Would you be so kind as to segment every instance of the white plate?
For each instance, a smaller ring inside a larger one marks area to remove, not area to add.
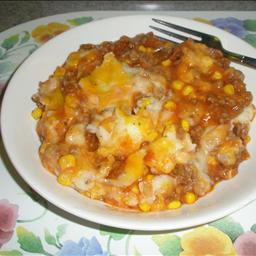
[[[141,15],[135,16],[119,17],[101,20],[78,27],[62,34],[51,40],[36,51],[23,63],[11,79],[5,94],[2,105],[1,123],[2,135],[5,147],[10,158],[19,173],[30,186],[45,198],[55,205],[68,212],[85,219],[107,225],[122,228],[141,230],[168,230],[184,228],[209,222],[229,214],[245,205],[256,198],[256,173],[255,169],[256,163],[255,155],[256,149],[255,122],[251,128],[252,140],[249,145],[251,158],[240,166],[239,174],[231,180],[220,183],[213,191],[203,198],[197,201],[194,205],[184,206],[180,210],[155,213],[133,213],[114,210],[97,201],[90,200],[69,188],[65,188],[57,183],[55,177],[42,167],[38,154],[39,140],[35,130],[35,123],[30,114],[35,105],[30,98],[37,90],[39,82],[47,79],[57,66],[62,64],[70,52],[77,50],[82,43],[99,43],[106,40],[115,40],[123,35],[134,36],[139,33],[150,32],[149,25],[154,23],[151,20],[152,16]],[[254,57],[256,57],[256,51],[245,42],[226,32],[205,24],[190,20],[166,16],[155,17],[211,34],[219,36],[227,49]],[[238,65],[236,65],[245,75],[248,89],[252,91],[256,100],[255,70]]]

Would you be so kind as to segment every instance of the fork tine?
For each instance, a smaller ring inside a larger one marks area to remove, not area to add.
[[[170,39],[165,38],[160,36],[156,36],[157,38],[163,41],[165,41],[170,42],[174,44],[179,44],[177,42],[173,41]]]
[[[191,34],[195,36],[202,37],[206,35],[206,34],[201,32],[190,29],[174,24],[158,19],[152,18],[153,21],[162,25],[176,29],[183,32]]]
[[[183,41],[185,41],[189,38],[172,32],[170,31],[165,30],[154,26],[148,26],[153,29],[169,36],[171,36],[175,38],[179,39]]]

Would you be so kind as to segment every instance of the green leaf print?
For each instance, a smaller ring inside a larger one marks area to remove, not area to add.
[[[68,20],[68,21],[71,25],[76,26],[87,23],[93,20],[93,18],[91,17],[78,17],[80,18],[76,18]]]
[[[57,242],[56,244],[56,240],[54,236],[50,234],[49,230],[47,229],[46,228],[44,234],[45,240],[48,244],[56,246]]]
[[[244,20],[243,24],[245,29],[249,31],[256,31],[256,19],[247,19],[245,20]]]
[[[256,224],[253,224],[250,230],[255,233],[256,233]]]
[[[235,241],[237,237],[244,233],[243,226],[242,228],[241,224],[235,221],[230,217],[225,217],[225,218],[218,220],[209,224],[209,225],[214,227],[220,230],[229,236],[233,243]]]
[[[0,62],[0,77],[1,75],[2,74],[9,73],[14,71],[16,67],[14,64],[9,61],[3,61],[5,62]]]
[[[163,256],[168,256],[170,255],[175,256],[179,256],[182,250],[180,242],[180,237],[176,235],[170,234],[162,234],[160,235],[154,235],[152,236],[152,240],[158,245],[159,249],[159,250]]]
[[[100,227],[100,234],[104,236],[109,236],[113,239],[116,240],[120,240],[124,238],[126,234],[127,235],[130,231],[128,230],[120,229],[111,227],[101,226]]]
[[[67,224],[62,224],[57,227],[57,231],[56,235],[57,239],[60,239],[66,232]]]
[[[1,45],[4,49],[8,50],[12,48],[18,43],[19,39],[19,34],[14,34],[16,35],[13,35],[5,39]]]
[[[30,232],[23,227],[19,226],[16,230],[18,238],[18,243],[20,244],[20,248],[24,250],[25,251],[35,253],[40,253],[45,254],[45,249],[44,251],[43,246],[39,237],[37,237],[31,232]]]
[[[249,34],[243,39],[254,47],[256,48],[256,34]]]
[[[20,41],[20,45],[25,43],[30,39],[30,35],[28,31],[23,31],[23,33],[22,37]]]
[[[0,251],[0,256],[22,256],[23,255],[20,251],[16,250],[11,250],[13,251]]]
[[[0,60],[1,58],[4,54],[4,52],[2,48],[0,48]]]

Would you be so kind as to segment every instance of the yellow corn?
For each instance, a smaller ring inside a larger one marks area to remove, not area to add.
[[[32,113],[31,114],[34,119],[37,120],[41,118],[43,112],[41,108],[37,107],[32,111]]]
[[[135,184],[134,186],[133,184],[131,191],[136,194],[139,193],[139,189],[137,184]]]
[[[58,162],[60,166],[61,169],[63,170],[67,168],[75,167],[76,163],[76,161],[75,157],[71,154],[66,154],[68,155],[65,155],[61,157],[60,158]]]
[[[64,75],[65,73],[65,69],[61,67],[57,67],[57,68],[54,73],[55,78],[56,77],[60,77]]]
[[[94,186],[90,191],[90,197],[94,199],[100,199],[102,194],[100,185],[99,184],[95,184]]]
[[[61,89],[59,87],[55,89],[48,98],[49,102],[48,101],[47,107],[52,110],[56,109],[62,106],[63,106],[64,100]]]
[[[146,180],[150,182],[151,181],[153,180],[154,176],[155,175],[149,174],[146,176]]]
[[[177,90],[181,90],[184,86],[184,83],[183,82],[179,80],[176,80],[172,82],[172,85],[173,89]]]
[[[155,131],[152,131],[147,134],[147,139],[151,141],[153,141],[158,135],[159,134]]]
[[[72,183],[72,172],[67,172],[63,171],[65,172],[61,172],[57,178],[58,183],[60,183],[62,185],[66,186],[70,186]]]
[[[77,52],[72,52],[68,57],[67,62],[68,66],[72,67],[76,67],[77,66],[80,59],[80,54]]]
[[[222,74],[219,72],[217,71],[216,70],[212,76],[212,79],[216,80],[220,80],[222,78]]]
[[[167,60],[162,61],[161,65],[162,63],[162,66],[167,67],[171,65],[172,63],[170,59],[165,59]]]
[[[85,56],[87,61],[90,62],[94,61],[96,58],[96,51],[94,50],[89,50],[86,54]]]
[[[150,211],[151,207],[152,206],[147,203],[141,203],[140,202],[139,207],[141,210],[141,211],[146,212]]]
[[[164,108],[169,109],[175,109],[176,107],[176,103],[170,100],[168,101],[164,104]]]
[[[194,90],[195,89],[191,86],[189,85],[185,87],[182,92],[183,95],[186,96],[190,95]]]
[[[234,86],[231,84],[226,84],[223,89],[224,89],[224,92],[228,95],[234,95],[235,90],[234,92]]]
[[[140,50],[138,51],[145,52],[146,52],[146,47],[142,45],[140,45],[138,49]]]
[[[217,165],[217,162],[215,157],[211,156],[209,156],[208,159],[208,164],[213,165]]]
[[[50,144],[51,143],[43,142],[40,147],[39,150],[40,153],[43,154],[44,154],[45,151]]]
[[[168,209],[177,209],[181,207],[181,202],[178,200],[174,200],[172,201],[167,205]]]
[[[139,51],[146,53],[154,52],[153,51],[153,49],[149,47],[145,47],[144,45],[140,45],[138,49],[139,49]]]
[[[184,199],[185,203],[190,204],[194,203],[195,202],[197,198],[195,194],[192,192],[186,192],[184,196]]]
[[[176,127],[173,123],[173,122],[169,120],[169,122],[168,120],[165,124],[166,128],[166,132],[168,132],[176,134]]]
[[[251,140],[251,138],[248,134],[245,138],[245,140],[244,140],[247,145]]]
[[[147,106],[152,103],[152,99],[150,98],[147,98],[143,99],[143,100],[141,104],[141,108],[145,108]]]
[[[181,122],[181,125],[184,131],[188,132],[190,128],[189,122],[187,120],[183,119]]]

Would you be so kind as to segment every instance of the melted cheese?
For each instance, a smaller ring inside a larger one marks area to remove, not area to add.
[[[127,159],[125,163],[125,166],[123,171],[117,179],[118,180],[114,180],[113,183],[119,186],[128,186],[130,185],[137,180],[143,175],[145,171],[145,167],[143,159],[144,159],[145,153],[143,150],[140,150],[130,155]]]
[[[95,105],[99,109],[101,109],[108,105],[112,105],[110,104],[127,99],[129,95],[129,91],[131,87],[130,82],[130,75],[123,70],[123,66],[115,57],[113,53],[109,53],[105,55],[102,65],[96,67],[94,71],[88,76],[81,79],[79,83],[80,87],[83,89],[84,93],[88,96],[91,102],[96,96],[98,99]],[[90,103],[95,103],[94,101]]]

